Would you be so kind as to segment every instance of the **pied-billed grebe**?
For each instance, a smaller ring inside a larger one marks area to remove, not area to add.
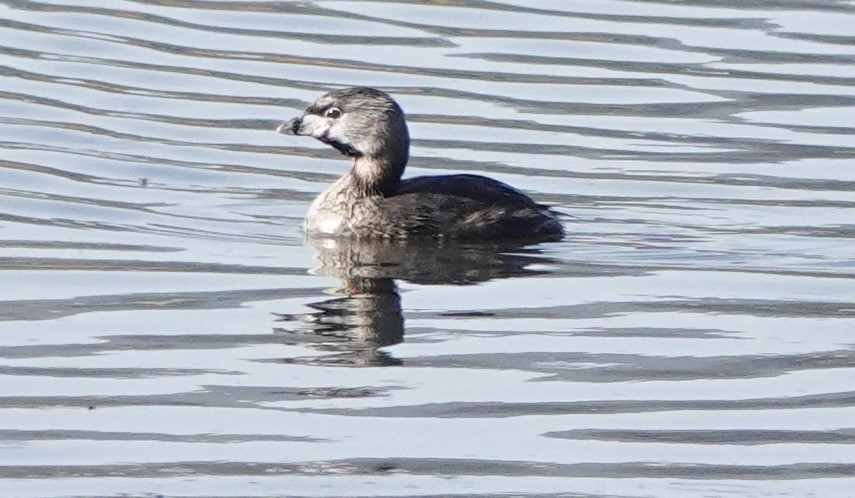
[[[360,87],[335,90],[321,97],[307,109],[303,115],[281,124],[276,130],[281,133],[311,136],[333,147],[352,159],[353,167],[312,203],[303,226],[309,235],[364,238],[405,239],[423,238],[477,240],[502,239],[525,239],[554,240],[563,236],[563,228],[553,212],[508,185],[486,177],[468,174],[420,177],[401,180],[409,155],[409,135],[403,111],[389,95],[376,89]]]

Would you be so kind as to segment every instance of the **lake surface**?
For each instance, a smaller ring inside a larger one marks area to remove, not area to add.
[[[0,496],[166,496],[195,497],[342,496],[851,497],[855,476],[855,3],[844,1],[533,1],[289,2],[4,0],[0,7]],[[527,246],[446,245],[440,248],[306,242],[299,226],[310,201],[349,166],[336,152],[308,138],[277,135],[273,130],[328,89],[357,85],[375,86],[392,93],[408,113],[413,144],[408,175],[477,172],[508,182],[561,212],[568,235],[563,241]]]

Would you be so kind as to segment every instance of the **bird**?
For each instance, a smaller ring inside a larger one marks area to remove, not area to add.
[[[332,147],[351,160],[352,167],[313,201],[305,217],[303,227],[308,236],[405,241],[428,240],[488,241],[522,239],[542,241],[560,240],[565,234],[556,212],[507,184],[481,175],[465,174],[426,176],[401,179],[409,158],[410,137],[404,112],[398,103],[386,92],[368,87],[350,87],[334,90],[321,96],[300,115],[279,125],[276,132],[292,135],[312,137]]]

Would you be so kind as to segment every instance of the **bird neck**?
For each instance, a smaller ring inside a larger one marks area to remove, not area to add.
[[[347,176],[357,191],[364,196],[389,196],[394,194],[398,188],[407,160],[396,162],[388,159],[375,156],[361,156],[354,158],[352,167]]]

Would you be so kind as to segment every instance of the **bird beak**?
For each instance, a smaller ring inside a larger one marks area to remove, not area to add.
[[[282,123],[275,129],[278,133],[303,136],[311,136],[333,147],[348,157],[359,157],[363,155],[346,137],[329,134],[332,124],[331,120],[311,113],[306,113],[301,116]]]
[[[298,135],[301,127],[302,121],[302,117],[297,117],[282,123],[276,128],[276,132],[281,134]]]
[[[325,137],[331,125],[329,120],[320,116],[311,113],[307,113],[299,117],[292,119],[281,124],[277,128],[276,132],[285,134],[307,136],[312,136],[316,138]]]

